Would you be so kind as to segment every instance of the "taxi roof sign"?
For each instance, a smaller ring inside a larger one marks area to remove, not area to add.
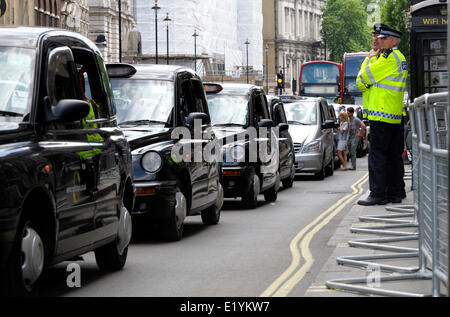
[[[206,93],[210,93],[210,94],[214,93],[218,93],[222,91],[223,89],[223,88],[220,84],[210,83],[206,83],[203,85]]]
[[[117,63],[115,64],[107,64],[106,67],[110,78],[129,78],[136,74],[137,71],[136,68],[129,64]]]

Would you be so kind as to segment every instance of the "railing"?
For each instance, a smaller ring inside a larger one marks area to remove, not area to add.
[[[394,238],[365,239],[348,243],[353,246],[398,252],[394,254],[388,254],[337,258],[339,264],[368,268],[371,266],[383,271],[403,273],[380,278],[380,282],[385,282],[415,279],[432,279],[431,294],[424,294],[412,292],[403,292],[365,286],[353,285],[367,282],[367,278],[355,278],[332,280],[326,282],[327,288],[346,290],[368,294],[373,294],[387,296],[431,296],[437,297],[444,295],[449,296],[449,221],[449,204],[448,200],[449,190],[449,172],[448,168],[449,156],[449,135],[448,131],[449,123],[449,113],[448,93],[427,94],[416,99],[410,107],[410,118],[412,137],[412,181],[414,193],[414,205],[401,208],[386,207],[391,211],[400,212],[402,215],[383,215],[376,217],[360,217],[361,221],[375,221],[392,222],[389,225],[352,229],[353,233],[364,233],[389,235]],[[418,267],[411,268],[367,262],[371,260],[402,259],[408,257],[418,257]],[[418,239],[418,249],[380,245],[379,242],[389,242]],[[411,233],[384,230],[411,226],[418,226],[418,237]],[[407,215],[414,218],[411,222],[392,219]]]
[[[448,93],[438,93],[436,94],[427,94],[416,99],[411,111],[411,124],[413,136],[413,143],[418,156],[416,172],[413,177],[417,179],[415,186],[415,210],[419,214],[421,242],[419,246],[421,253],[428,262],[432,270],[433,280],[433,296],[440,296],[440,281],[448,288],[448,255],[449,251],[448,220],[449,211],[448,196],[448,99]]]

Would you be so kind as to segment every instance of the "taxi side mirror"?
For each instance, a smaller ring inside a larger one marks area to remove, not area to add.
[[[90,110],[90,106],[88,102],[80,100],[74,99],[66,99],[58,101],[57,106],[53,106],[48,105],[51,110],[46,113],[46,117],[45,119],[47,123],[55,122],[59,122],[64,123],[78,121],[88,116]]]
[[[209,120],[209,116],[207,114],[199,112],[192,112],[194,113],[190,113],[186,119],[186,124],[189,128],[194,127],[195,120],[199,120],[201,121],[201,125],[207,124]]]
[[[289,125],[285,123],[280,123],[278,126],[278,128],[280,132],[284,131],[288,131],[289,129]]]
[[[336,123],[332,120],[326,120],[322,125],[322,129],[330,129],[335,128]]]
[[[72,51],[67,47],[59,47],[51,50],[48,55],[47,64],[46,81],[47,95],[44,99],[45,109],[45,122],[71,122],[78,121],[84,118],[89,114],[90,106],[86,101],[75,99],[57,99],[58,91],[56,91],[62,87],[57,87],[57,83],[59,80],[59,85],[65,85],[64,89],[74,89],[76,80],[74,77],[76,72]],[[61,78],[65,79],[61,84]],[[73,92],[75,98],[77,92]]]
[[[274,122],[272,120],[268,119],[262,119],[258,124],[258,128],[264,127],[269,128],[275,127],[274,126]]]

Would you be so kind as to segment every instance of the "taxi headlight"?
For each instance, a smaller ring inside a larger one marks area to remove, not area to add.
[[[239,145],[232,148],[231,153],[232,158],[236,161],[242,161],[245,157],[245,147]]]
[[[141,165],[144,170],[150,173],[154,173],[160,170],[162,166],[162,158],[160,154],[152,151],[147,153],[142,157],[141,161]]]
[[[236,145],[231,147],[231,146],[224,148],[224,161],[228,163],[231,163],[242,162],[245,157],[245,146],[240,145]]]

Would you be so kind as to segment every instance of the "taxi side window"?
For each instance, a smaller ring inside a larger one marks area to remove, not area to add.
[[[76,71],[73,63],[59,62],[55,67],[54,90],[54,98],[56,102],[66,99],[80,99],[79,87],[77,81]],[[82,125],[80,121],[77,122],[65,123],[52,122],[54,123],[49,124],[49,129],[59,130],[60,129],[81,129]]]
[[[90,51],[78,49],[74,49],[73,52],[76,66],[78,83],[82,94],[82,99],[90,103],[93,109],[95,115],[95,119],[105,119],[109,118],[108,100],[107,100],[102,83],[101,75],[99,73],[95,57]]]
[[[255,117],[256,123],[257,123],[263,119],[269,119],[269,116],[267,112],[267,104],[263,94],[260,93],[256,95],[254,99],[255,105]]]
[[[327,119],[327,115],[325,115],[329,112],[324,110],[324,106],[322,102],[320,104],[320,110],[321,122],[324,123]]]
[[[273,120],[276,126],[277,125],[281,123],[287,123],[287,120],[285,115],[284,110],[280,103],[276,103],[274,106],[273,111]]]
[[[191,80],[193,88],[194,96],[194,102],[195,112],[200,112],[209,114],[208,113],[208,108],[205,94],[204,89],[202,83],[198,80],[195,79]]]
[[[184,80],[180,85],[178,96],[179,100],[180,107],[180,111],[186,116],[191,112],[190,109],[189,105],[193,103],[190,101],[192,98],[190,93],[190,81],[188,80]]]
[[[69,64],[60,63],[56,68],[55,81],[55,96],[57,102],[64,99],[78,99],[78,96],[76,86],[76,81],[72,69]]]
[[[277,102],[273,107],[273,118],[272,118],[273,120],[275,125],[278,125],[280,122],[279,105]]]

